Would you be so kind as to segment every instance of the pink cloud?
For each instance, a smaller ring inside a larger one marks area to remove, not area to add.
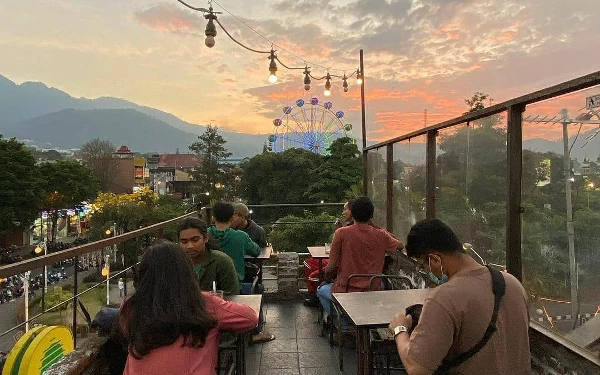
[[[194,29],[202,27],[202,23],[197,16],[190,13],[180,7],[173,4],[159,3],[148,8],[142,11],[138,11],[134,13],[134,19],[140,23],[158,30],[175,31],[181,31]]]

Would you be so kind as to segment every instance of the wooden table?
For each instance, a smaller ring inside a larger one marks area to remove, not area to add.
[[[370,329],[381,328],[387,327],[395,314],[399,312],[405,312],[406,308],[414,304],[423,304],[425,299],[429,294],[431,289],[411,289],[407,290],[399,290],[364,292],[344,293],[332,293],[332,301],[338,305],[343,313],[348,316],[351,321],[357,328],[357,339],[356,346],[358,362],[358,374],[371,374],[372,366],[369,332]]]
[[[322,260],[325,259],[329,259],[329,252],[326,252],[326,250],[325,246],[314,246],[312,247],[307,247],[308,250],[312,258],[319,260],[318,261],[319,278],[319,282],[323,282],[322,267]]]
[[[246,305],[253,309],[258,316],[260,312],[262,301],[262,294],[253,294],[251,295],[238,295],[226,296],[225,300],[237,303]],[[247,332],[239,333],[236,342],[236,369],[237,373],[244,375],[246,374],[245,357],[245,339],[250,331]]]

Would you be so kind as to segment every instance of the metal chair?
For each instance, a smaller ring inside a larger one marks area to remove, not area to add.
[[[331,325],[329,331],[329,338],[330,346],[333,347],[334,343],[333,339],[334,329],[336,330],[338,339],[339,351],[339,367],[340,371],[343,371],[343,333],[351,333],[351,331],[346,331],[344,332],[342,324],[343,314],[338,307],[332,300],[331,303]],[[377,276],[381,274],[351,274],[348,278],[345,291],[347,294],[352,279],[357,278],[369,278],[369,291],[372,284],[372,278]],[[334,319],[337,319],[337,327],[334,321]]]
[[[392,369],[403,373],[405,370],[398,354],[395,341],[389,335],[386,331],[388,329],[383,329],[384,331],[375,330],[371,331],[370,337],[371,343],[371,358],[373,358],[374,369],[376,374],[383,374],[390,375]],[[405,276],[380,274],[372,276],[369,282],[369,290],[372,290],[372,284],[375,279],[380,279],[385,282],[384,289],[389,290],[396,290],[395,286],[390,280],[401,280],[411,287],[406,289],[412,289],[413,284],[410,278]]]

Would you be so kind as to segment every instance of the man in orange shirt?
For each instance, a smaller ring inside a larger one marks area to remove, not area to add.
[[[324,271],[325,275],[325,280],[330,282],[319,287],[317,291],[317,295],[325,311],[330,315],[331,292],[339,293],[346,292],[349,276],[353,274],[379,274],[383,272],[385,253],[393,253],[403,246],[402,242],[392,236],[385,230],[374,226],[369,223],[373,216],[374,210],[373,202],[367,197],[360,197],[352,202],[350,209],[355,225],[339,228],[335,233],[330,252],[330,259]],[[351,292],[360,291],[365,291],[369,289],[369,278],[353,278],[347,290]],[[373,289],[378,290],[381,282],[377,280],[373,285]],[[335,282],[331,283],[334,278]]]

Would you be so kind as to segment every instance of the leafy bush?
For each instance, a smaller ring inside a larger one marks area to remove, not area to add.
[[[307,246],[322,245],[327,242],[331,242],[332,235],[334,231],[334,223],[336,218],[326,213],[315,215],[308,211],[304,211],[304,217],[289,215],[279,219],[273,226],[269,237],[274,249],[281,252],[290,252],[307,253]]]
[[[52,308],[65,301],[73,297],[73,292],[69,291],[62,290],[64,289],[60,287],[55,287],[53,291],[50,291],[46,294],[45,299],[46,308],[48,309]],[[68,304],[63,304],[58,310],[66,310]]]

